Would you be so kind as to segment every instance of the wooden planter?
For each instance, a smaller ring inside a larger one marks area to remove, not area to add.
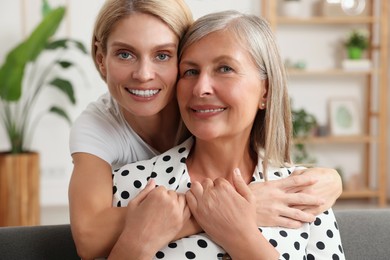
[[[0,226],[20,226],[39,225],[40,221],[39,188],[40,179],[39,160],[39,153],[27,153],[14,155],[5,153],[0,153]]]

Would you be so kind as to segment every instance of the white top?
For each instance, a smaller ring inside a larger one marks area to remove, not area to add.
[[[130,127],[124,118],[116,101],[114,101],[108,92],[100,97],[97,101],[90,103],[73,124],[70,135],[70,150],[71,154],[78,152],[82,152],[92,154],[111,164],[113,169],[117,169],[123,165],[137,161],[151,158],[160,153],[154,149],[142,140],[140,136]]]
[[[149,160],[138,162],[132,164],[126,165],[114,173],[113,180],[113,206],[125,207],[146,185],[149,178],[154,178],[157,185],[163,185],[168,189],[183,193],[189,189],[191,182],[185,162],[193,144],[193,139],[191,138],[180,145],[175,147],[164,153]],[[292,229],[277,227],[258,227],[262,233],[279,252],[281,259],[321,259],[325,260],[334,259],[345,259],[342,247],[340,236],[335,217],[331,209],[317,216],[316,220],[312,223],[307,223],[298,229]],[[211,240],[205,233],[201,233],[180,239],[171,243],[157,253],[154,259],[221,259],[226,252]],[[269,180],[274,180],[286,178],[294,171],[296,167],[284,168],[272,168],[270,167],[267,172]],[[258,163],[253,174],[253,182],[263,182],[262,165],[262,161],[260,157]]]

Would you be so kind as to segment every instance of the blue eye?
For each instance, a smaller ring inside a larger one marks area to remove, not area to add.
[[[198,71],[194,69],[190,69],[186,70],[183,74],[183,76],[193,76],[198,75]]]
[[[164,61],[169,59],[171,57],[167,54],[161,53],[163,54],[158,54],[156,58],[161,61]]]
[[[223,66],[219,68],[219,71],[223,73],[227,73],[233,71],[233,69],[231,67],[227,66]]]
[[[132,58],[132,57],[131,53],[127,52],[120,52],[118,55],[119,58],[124,60],[128,60],[128,59]]]

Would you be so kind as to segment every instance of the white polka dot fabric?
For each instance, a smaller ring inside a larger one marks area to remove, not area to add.
[[[135,163],[126,165],[113,173],[113,206],[124,207],[146,186],[147,182],[150,178],[154,178],[157,185],[163,185],[169,189],[184,193],[188,190],[191,184],[187,168],[185,162],[193,144],[193,139],[191,138],[182,144],[173,148],[166,152],[149,160],[142,161]],[[280,253],[280,259],[289,259],[294,260],[299,259],[308,260],[321,259],[332,260],[345,259],[336,220],[331,209],[317,216],[315,222],[304,224],[300,229],[293,229],[270,227],[259,227],[259,230]],[[211,240],[204,232],[199,234],[187,237],[172,242],[156,253],[154,259],[222,259],[226,252]],[[288,177],[294,169],[294,166],[290,168],[270,168],[267,174],[270,181]],[[260,159],[253,175],[253,182],[264,182],[263,176],[261,159]]]

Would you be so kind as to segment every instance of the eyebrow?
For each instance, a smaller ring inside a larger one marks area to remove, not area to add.
[[[235,63],[239,63],[239,61],[231,56],[227,55],[221,55],[212,60],[213,63],[217,63],[223,61],[223,60],[227,60]],[[180,62],[180,64],[192,66],[198,66],[198,64],[192,60],[182,59]]]
[[[177,48],[177,44],[175,43],[163,43],[165,44],[160,44],[152,48],[156,50],[160,49],[164,49]],[[131,45],[124,42],[116,41],[112,43],[112,46],[123,47],[125,47],[134,50],[135,48]]]

